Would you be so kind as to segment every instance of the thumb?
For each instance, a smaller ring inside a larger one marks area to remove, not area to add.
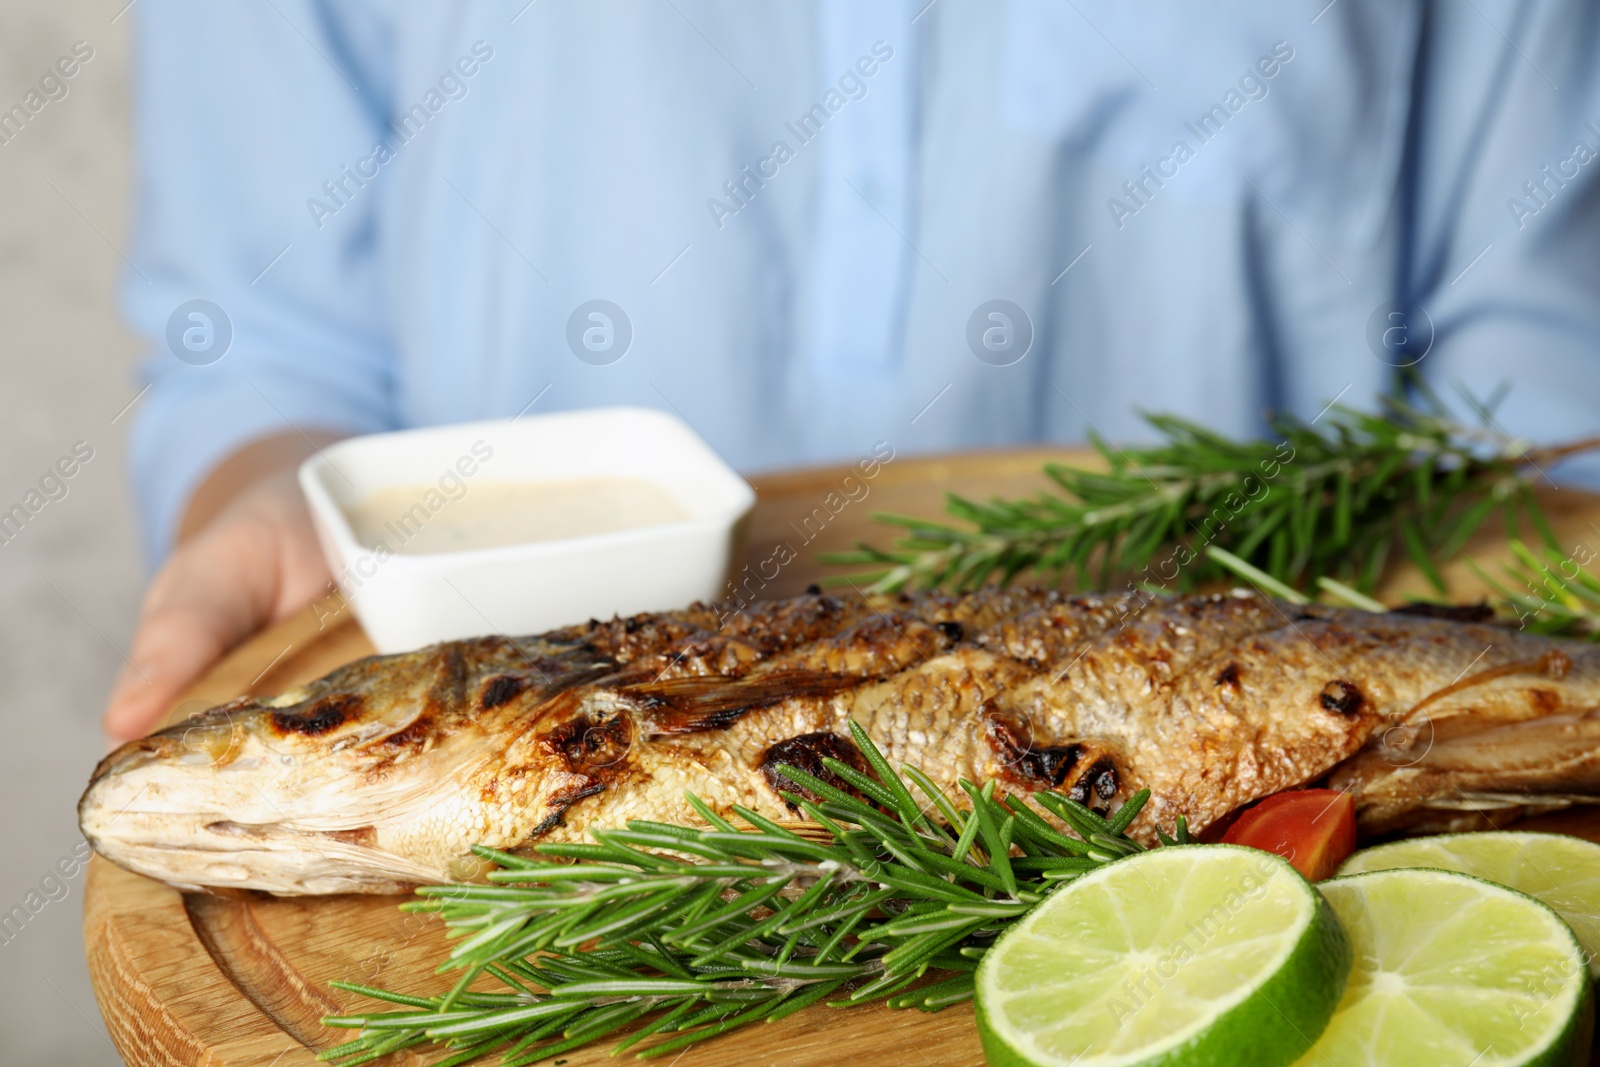
[[[115,681],[103,718],[104,730],[116,741],[132,740],[151,731],[182,690],[251,630],[240,625],[218,604],[201,602],[173,604],[144,613],[129,658]]]
[[[130,740],[149,732],[180,692],[236,644],[269,622],[281,585],[281,561],[270,529],[248,519],[225,519],[193,541],[179,548],[155,578],[142,611],[127,663],[115,683],[102,721],[106,732],[118,740]]]

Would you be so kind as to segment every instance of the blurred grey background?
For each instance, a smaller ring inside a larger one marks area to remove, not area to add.
[[[139,347],[117,321],[114,298],[129,217],[127,0],[6,0],[0,7],[0,117],[20,105],[78,40],[88,43],[94,54],[61,89],[52,83],[38,112],[0,125],[0,512],[9,511],[80,440],[93,448],[93,458],[0,549],[0,676],[5,709],[0,764],[0,1061],[8,1065],[107,1065],[121,1062],[108,1040],[87,979],[81,936],[83,871],[62,879],[56,865],[80,844],[73,808],[89,772],[105,748],[98,722],[102,699],[128,645],[142,580],[123,476],[124,409],[138,394],[132,371]]]

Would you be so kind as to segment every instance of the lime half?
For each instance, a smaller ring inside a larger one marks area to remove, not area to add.
[[[1319,885],[1349,934],[1357,960],[1338,1012],[1299,1067],[1369,1067],[1376,1064],[1416,1064],[1431,1067],[1563,1067],[1587,1063],[1593,1008],[1583,953],[1570,929],[1551,908],[1515,890],[1453,872],[1403,868],[1338,878]]]
[[[1218,845],[1162,848],[1111,863],[1060,889],[1003,935],[986,955],[975,977],[980,1036],[990,1065],[1042,1067],[1123,1067],[1127,1065],[1249,1065],[1286,1067],[1311,1045],[1339,1002],[1351,964],[1349,942],[1321,895],[1283,859],[1259,850]]]
[[[1468,874],[1512,888],[1536,898],[1554,908],[1572,928],[1586,952],[1592,977],[1600,977],[1600,845],[1567,835],[1514,831],[1453,834],[1399,841],[1357,852],[1340,868],[1339,875],[1409,867],[1432,868]]]

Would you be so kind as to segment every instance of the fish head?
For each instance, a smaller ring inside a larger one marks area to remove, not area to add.
[[[410,714],[397,718],[398,705],[373,705],[357,693],[314,694],[298,690],[262,702],[248,697],[215,707],[114,750],[98,765],[79,804],[80,827],[95,850],[117,864],[185,889],[231,886],[289,893],[397,891],[422,881],[437,880],[442,872],[373,849],[379,824],[413,799],[415,778],[399,765],[422,760],[442,771],[468,762],[464,736],[450,736]]]
[[[183,888],[240,887],[283,894],[403,891],[416,884],[474,877],[480,865],[462,844],[490,838],[485,796],[463,787],[504,754],[521,730],[517,721],[552,695],[614,666],[607,661],[525,641],[490,638],[358,661],[316,681],[273,697],[245,697],[215,706],[115,750],[98,765],[79,804],[80,828],[98,853],[124,867]],[[394,846],[399,827],[423,827],[438,843],[432,852]]]

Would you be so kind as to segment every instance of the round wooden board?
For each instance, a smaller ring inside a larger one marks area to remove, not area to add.
[[[315,1053],[351,1035],[319,1026],[318,1018],[364,1000],[329,988],[329,980],[343,979],[417,992],[438,991],[443,981],[431,970],[447,949],[441,925],[431,917],[401,914],[393,897],[274,898],[183,894],[94,857],[87,875],[84,922],[88,969],[109,1031],[123,1057],[135,1067],[295,1067],[316,1064]],[[1081,451],[1031,450],[894,460],[869,481],[844,484],[844,466],[754,478],[758,498],[746,555],[753,567],[786,541],[798,557],[760,590],[762,596],[792,595],[826,573],[814,556],[867,539],[883,545],[893,532],[870,521],[872,511],[938,516],[947,491],[975,498],[1012,497],[1047,487],[1041,465],[1047,460],[1096,462]],[[728,1067],[757,1063],[801,1067],[916,1053],[920,1067],[952,1067],[982,1063],[969,1005],[930,1015],[873,1005],[847,1011],[818,1007],[687,1049],[674,1063],[689,1067]],[[174,719],[245,693],[277,693],[373,650],[349,613],[334,600],[311,608],[241,645],[183,697],[171,714]],[[1553,489],[1541,496],[1563,545],[1600,544],[1600,497]],[[1585,809],[1529,822],[1600,841],[1600,810]],[[1490,566],[1507,555],[1502,534],[1485,530],[1463,554]],[[1396,573],[1380,593],[1391,602],[1410,594],[1431,595],[1419,574]],[[1483,589],[1460,560],[1444,571],[1454,597],[1473,598]],[[603,1044],[555,1060],[570,1067],[612,1063]],[[402,1053],[387,1062],[420,1064],[437,1057]]]

